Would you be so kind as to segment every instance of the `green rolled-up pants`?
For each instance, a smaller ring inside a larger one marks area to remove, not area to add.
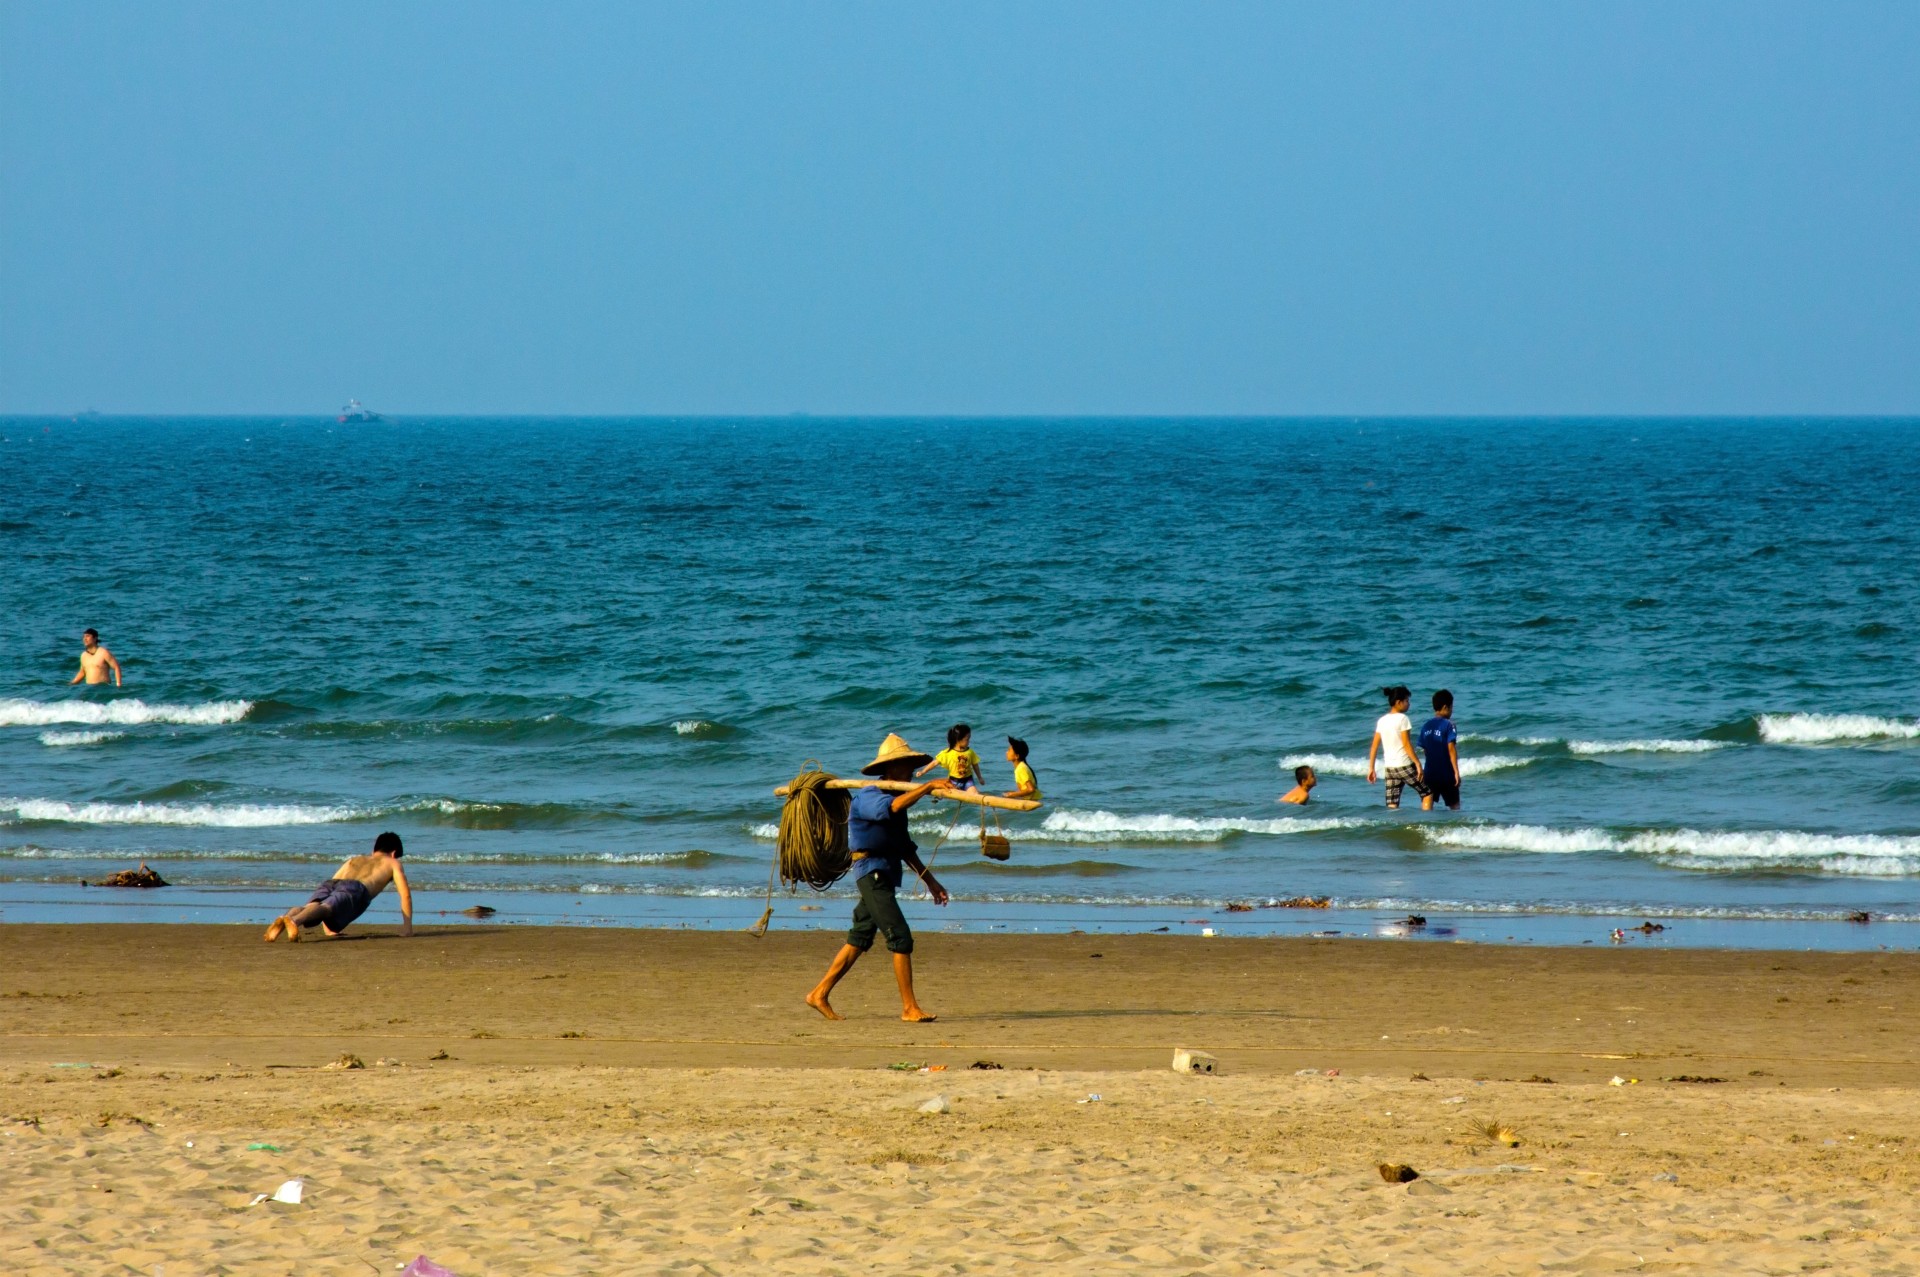
[[[867,873],[856,879],[859,898],[847,936],[847,944],[863,952],[871,949],[877,932],[885,937],[887,949],[895,954],[911,954],[914,946],[913,936],[897,900],[897,888],[901,880],[900,866],[896,864]]]

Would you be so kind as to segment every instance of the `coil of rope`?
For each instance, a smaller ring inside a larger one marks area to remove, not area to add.
[[[793,779],[780,817],[778,839],[778,865],[781,882],[789,887],[803,883],[817,891],[825,891],[849,871],[851,859],[846,835],[851,791],[830,789],[826,786],[836,778],[811,762]]]
[[[790,889],[802,883],[817,891],[825,891],[847,873],[852,863],[846,835],[851,792],[827,788],[835,777],[820,768],[816,760],[809,760],[805,768],[793,778],[780,816],[776,853],[767,888],[765,910],[756,924],[747,930],[756,937],[764,935],[771,921],[775,878]]]

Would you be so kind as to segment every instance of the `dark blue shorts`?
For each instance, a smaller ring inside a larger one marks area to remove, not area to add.
[[[890,867],[865,874],[857,880],[859,899],[847,937],[847,944],[864,952],[872,947],[877,932],[884,937],[888,951],[898,954],[911,954],[915,940],[898,903],[896,892],[901,879],[898,863]]]

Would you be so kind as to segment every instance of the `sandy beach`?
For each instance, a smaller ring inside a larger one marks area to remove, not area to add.
[[[938,1024],[904,1026],[884,963],[863,963],[835,998],[848,1021],[829,1025],[799,1002],[834,947],[831,936],[570,929],[425,929],[409,941],[377,927],[350,941],[266,947],[251,928],[9,925],[0,934],[0,1258],[7,1272],[391,1272],[422,1252],[458,1273],[992,1271],[1321,1272],[1910,1272],[1920,1268],[1912,1144],[1920,1135],[1920,956],[1744,953],[1133,936],[924,937],[918,960],[921,994]],[[1167,1067],[1176,1045],[1214,1052],[1220,1077],[1177,1076]],[[306,1181],[301,1204],[247,1204],[293,1176]],[[1418,1167],[1411,1186],[1382,1182],[1378,1162]],[[1511,1127],[1512,1147],[1476,1127]],[[365,1069],[323,1067],[350,1052]]]

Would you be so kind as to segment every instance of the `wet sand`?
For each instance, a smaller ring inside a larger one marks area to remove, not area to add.
[[[934,1026],[902,1025],[886,962],[865,960],[835,997],[846,1023],[824,1022],[799,1001],[838,944],[832,934],[456,928],[267,947],[252,928],[160,926],[0,926],[0,1264],[6,1271],[387,1272],[422,1252],[459,1272],[764,1271],[1346,1271],[1372,1262],[1403,1271],[1915,1272],[1920,1220],[1910,1207],[1920,1133],[1920,955],[1684,951],[1141,936],[923,936],[916,966]],[[1178,1077],[1167,1068],[1175,1045],[1214,1052],[1222,1077]],[[245,1204],[296,1174],[308,1182],[302,1205]],[[1389,1187],[1373,1169],[1381,1160],[1414,1164],[1423,1179]],[[1521,1141],[1508,1148],[1470,1126],[1506,1122]],[[322,1069],[348,1052],[365,1070]],[[916,1111],[939,1094],[950,1112]]]

